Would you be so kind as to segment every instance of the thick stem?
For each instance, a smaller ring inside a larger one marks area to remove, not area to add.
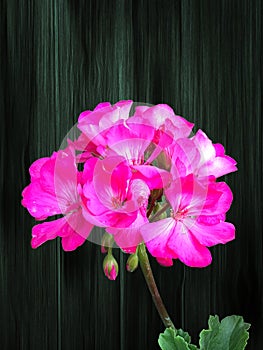
[[[169,316],[165,307],[162,300],[155,282],[146,250],[145,246],[144,244],[140,244],[138,248],[138,253],[140,265],[144,276],[151,294],[155,305],[158,312],[162,320],[162,321],[166,328],[170,327],[175,329],[175,327]]]

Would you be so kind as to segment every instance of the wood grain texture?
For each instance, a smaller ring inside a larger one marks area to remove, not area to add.
[[[28,166],[37,158],[50,155],[54,149],[58,149],[65,135],[76,122],[80,111],[93,108],[101,101],[115,102],[121,99],[132,99],[137,102],[168,103],[178,113],[196,124],[195,130],[201,128],[216,142],[224,143],[227,152],[238,161],[239,172],[224,177],[234,192],[234,201],[227,219],[236,225],[236,240],[227,245],[212,248],[213,264],[205,269],[190,269],[177,262],[170,268],[163,268],[151,259],[161,293],[176,326],[181,326],[192,334],[194,342],[200,330],[206,326],[209,313],[223,317],[230,314],[239,314],[252,324],[249,349],[260,349],[263,344],[261,330],[263,325],[262,270],[262,150],[261,87],[261,0],[235,0],[181,0],[118,0],[114,1],[56,0],[2,0],[0,4],[1,16],[1,65],[0,105],[1,117],[1,229],[0,252],[0,349],[15,350],[130,349],[158,349],[157,343],[158,333],[163,329],[140,271],[130,274],[125,271],[126,256],[116,251],[120,264],[120,275],[115,283],[103,277],[100,247],[88,242],[73,253],[63,253],[59,240],[50,242],[34,251],[30,246],[31,229],[34,221],[20,204],[22,190],[29,182]]]

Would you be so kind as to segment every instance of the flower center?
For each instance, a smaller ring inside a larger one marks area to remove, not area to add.
[[[179,221],[184,219],[187,215],[188,209],[185,208],[185,209],[177,211],[176,214],[171,208],[170,212],[170,216],[176,220],[178,220]]]
[[[115,210],[116,209],[121,208],[123,206],[124,202],[122,202],[119,198],[113,197],[112,198],[112,204]]]

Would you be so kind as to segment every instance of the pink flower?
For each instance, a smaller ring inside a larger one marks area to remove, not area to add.
[[[150,163],[164,150],[171,145],[178,139],[183,138],[187,138],[190,134],[194,124],[187,121],[183,118],[177,115],[175,115],[173,109],[169,106],[165,104],[161,104],[154,106],[150,107],[140,106],[136,108],[135,115],[131,119],[142,124],[147,125],[151,125],[154,129],[154,134],[153,141],[155,148],[147,162]]]
[[[195,136],[191,137],[195,145],[199,150],[201,157],[198,167],[198,176],[204,176],[213,175],[217,178],[237,170],[236,161],[232,158],[226,155],[225,154],[224,147],[220,144],[213,144],[212,142],[202,130],[198,130]]]
[[[125,158],[130,167],[133,174],[133,179],[141,179],[146,183],[150,189],[166,187],[171,180],[171,175],[165,170],[149,164],[149,159],[145,164],[145,156],[154,138],[155,129],[151,126],[144,124],[138,123],[131,118],[130,120],[118,124],[107,130],[105,134],[106,147],[98,147],[97,150],[105,158],[116,156],[120,156]]]
[[[171,259],[178,259],[188,266],[197,267],[203,267],[209,265],[212,259],[208,247],[221,243],[225,243],[234,239],[235,230],[232,224],[224,221],[225,214],[228,210],[232,201],[232,193],[228,186],[223,182],[217,183],[213,181],[201,182],[192,175],[187,176],[187,177],[175,180],[165,192],[166,197],[172,207],[170,217],[165,219],[143,225],[141,229],[142,236],[150,253],[160,261],[169,266],[171,263]]]
[[[116,155],[123,156],[130,164],[135,165],[142,164],[144,161],[144,155],[148,147],[151,143],[153,139],[155,130],[153,127],[145,124],[136,122],[131,118],[127,121],[122,121],[112,127],[108,128],[104,135],[106,146],[104,150],[100,145],[99,149],[101,155],[105,156],[111,156]]]
[[[217,178],[237,170],[236,161],[232,158],[226,155],[225,154],[224,147],[220,144],[213,144],[203,131],[199,130],[191,139],[183,138],[176,141],[171,147],[165,151],[172,156],[171,167],[171,172],[174,178],[186,176],[192,173],[199,177],[214,176]]]
[[[33,229],[32,247],[37,247],[48,240],[61,237],[64,250],[73,250],[82,244],[89,235],[94,225],[105,228],[121,249],[128,253],[135,253],[138,245],[145,241],[149,251],[161,265],[171,266],[174,259],[179,259],[188,266],[202,267],[211,264],[211,255],[208,247],[221,243],[226,243],[234,238],[234,225],[224,221],[232,200],[232,194],[228,186],[223,182],[216,182],[216,178],[237,170],[236,161],[225,154],[222,144],[215,144],[200,130],[190,139],[193,124],[176,115],[169,105],[161,104],[152,107],[144,106],[136,107],[134,116],[129,117],[132,103],[130,99],[112,105],[108,102],[101,103],[92,111],[85,111],[79,116],[78,127],[81,133],[76,141],[68,140],[68,149],[53,154],[50,158],[42,158],[33,163],[30,168],[31,184],[24,189],[22,203],[36,220],[43,220],[55,215],[64,215],[61,218],[36,225]],[[104,265],[104,271],[108,278],[115,279],[119,269],[111,258],[111,248],[109,247]],[[85,164],[83,172],[77,171],[76,162]],[[171,205],[170,217],[163,210]]]
[[[94,226],[85,220],[82,214],[82,204],[81,199],[78,193],[78,178],[80,175],[77,170],[75,163],[75,159],[70,149],[55,153],[49,158],[42,158],[33,163],[30,168],[31,180],[30,185],[25,188],[22,193],[23,198],[22,205],[27,208],[31,215],[38,220],[43,220],[50,216],[61,214],[65,215],[62,218],[52,221],[47,222],[34,226],[32,232],[32,239],[31,243],[33,248],[36,248],[48,240],[58,237],[62,237],[62,245],[64,250],[69,251],[73,250],[84,243],[91,230]]]
[[[146,208],[150,191],[146,183],[139,179],[133,179],[131,170],[125,158],[118,156],[108,157],[102,160],[95,158],[86,161],[83,174],[83,178],[85,182],[83,186],[82,199],[85,204],[85,209],[83,212],[84,217],[98,226],[104,227],[127,228],[136,220],[139,209]]]
[[[166,133],[171,136],[174,140],[184,137],[188,137],[190,134],[194,124],[189,122],[183,118],[175,114],[172,108],[165,104],[160,104],[150,107],[138,106],[134,115],[134,118],[139,117],[144,121],[146,125],[151,124],[155,130],[160,132]]]
[[[115,104],[111,106],[109,102],[100,103],[93,111],[88,110],[81,113],[78,120],[78,127],[82,132],[78,140],[72,144],[79,150],[83,150],[84,152],[81,159],[82,161],[86,159],[94,153],[96,153],[96,147],[98,146],[102,147],[106,146],[105,134],[112,126],[120,121],[128,119],[131,106],[133,102],[130,100],[125,101],[120,101]]]

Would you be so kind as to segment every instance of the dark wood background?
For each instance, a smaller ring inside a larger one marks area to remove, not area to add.
[[[212,248],[213,264],[206,269],[191,269],[176,261],[172,268],[164,268],[152,261],[154,272],[164,300],[176,326],[189,331],[195,342],[200,330],[207,326],[208,314],[217,314],[221,317],[231,314],[239,314],[252,324],[249,349],[261,349],[263,344],[262,295],[262,137],[260,80],[261,56],[261,0],[251,0],[169,0],[105,0],[101,1],[69,0],[1,0],[1,6],[0,96],[1,126],[1,177],[0,304],[0,349],[8,350],[137,349],[158,349],[157,340],[159,331],[164,331],[140,271],[130,274],[125,271],[125,256],[116,252],[120,265],[120,274],[116,282],[109,281],[103,276],[101,248],[89,242],[73,253],[63,253],[59,240],[50,242],[35,250],[30,247],[31,231],[34,221],[20,203],[22,190],[29,182],[28,166],[37,158],[50,155],[60,144],[67,132],[76,123],[80,111],[93,108],[101,101],[115,102],[121,99],[127,99],[154,104],[167,102],[179,114],[196,123],[196,129],[201,128],[216,142],[224,143],[228,154],[238,160],[239,172],[224,177],[234,192],[234,201],[227,219],[236,225],[236,240],[226,245]]]

